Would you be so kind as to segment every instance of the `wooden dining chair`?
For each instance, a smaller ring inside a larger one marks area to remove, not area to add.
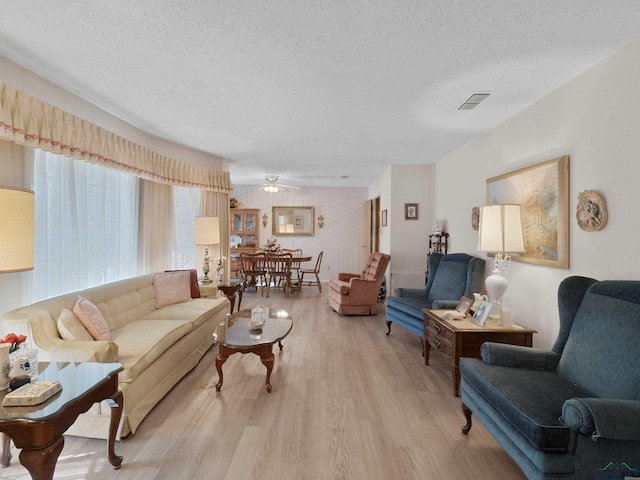
[[[266,295],[268,298],[270,291],[271,284],[276,288],[280,285],[282,285],[288,297],[292,289],[291,280],[291,265],[292,253],[283,253],[279,254],[266,252],[266,259],[267,281],[267,290]]]
[[[300,288],[300,275],[301,263],[299,260],[295,260],[295,257],[303,257],[303,250],[299,248],[297,249],[282,249],[281,252],[286,253],[291,253],[293,258],[291,264],[292,282],[293,291],[298,291]],[[293,277],[295,272],[295,278]]]
[[[261,296],[264,296],[264,292],[263,287],[266,281],[267,270],[266,267],[266,259],[264,253],[258,253],[252,254],[245,252],[240,252],[240,258],[241,288],[244,293],[245,288],[250,287],[260,288]]]
[[[319,276],[320,269],[323,256],[323,250],[318,255],[315,267],[314,269],[300,269],[299,289],[304,283],[304,275],[307,274],[309,275],[314,274],[315,276],[315,280],[307,280],[307,286],[311,286],[316,285],[320,293],[322,292],[322,288]]]

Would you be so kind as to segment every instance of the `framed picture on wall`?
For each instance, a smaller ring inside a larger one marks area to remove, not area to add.
[[[386,227],[387,225],[387,209],[385,209],[381,211],[381,225],[382,227]]]
[[[554,159],[488,179],[486,183],[487,188],[486,193],[487,204],[491,205],[509,203],[520,204],[524,236],[525,253],[511,256],[511,260],[559,268],[569,268],[569,156],[565,155]]]
[[[405,220],[417,220],[418,218],[418,204],[416,203],[405,203]]]

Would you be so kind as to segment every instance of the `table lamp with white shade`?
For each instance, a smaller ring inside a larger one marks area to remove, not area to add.
[[[495,315],[492,311],[492,318],[499,317],[499,308],[502,298],[508,287],[508,281],[501,273],[509,266],[511,259],[509,253],[520,253],[525,251],[521,215],[521,206],[516,204],[501,204],[480,207],[479,232],[478,250],[486,252],[495,253],[494,270],[485,280],[489,300],[497,306]]]
[[[9,187],[0,187],[0,273],[22,272],[34,269],[34,192],[22,189]],[[11,343],[3,343],[0,349],[0,391],[7,389],[9,385],[9,351],[11,347]]]
[[[18,272],[32,270],[34,266],[34,192],[22,189],[9,187],[0,187],[0,273]]]
[[[204,277],[201,281],[202,284],[209,284],[213,281],[207,276],[210,270],[209,261],[209,253],[208,249],[209,245],[213,245],[220,244],[220,231],[219,218],[217,217],[197,216],[199,217],[195,217],[195,228],[194,243],[197,245],[205,245],[205,255],[203,269]]]

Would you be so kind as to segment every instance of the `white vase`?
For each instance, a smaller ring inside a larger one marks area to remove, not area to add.
[[[10,368],[9,351],[12,344],[8,343],[0,343],[0,391],[7,389],[9,385],[9,374]]]

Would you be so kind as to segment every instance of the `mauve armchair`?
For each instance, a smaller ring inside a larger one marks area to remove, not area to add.
[[[391,255],[375,252],[369,255],[365,268],[360,274],[340,273],[338,277],[330,280],[330,289],[327,303],[338,313],[344,315],[374,315],[378,313],[378,292],[382,283]]]

